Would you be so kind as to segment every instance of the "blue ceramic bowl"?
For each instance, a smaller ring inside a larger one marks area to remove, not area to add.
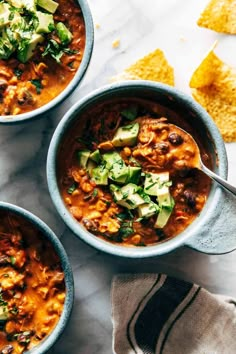
[[[68,321],[72,310],[74,297],[74,286],[73,275],[71,267],[68,258],[64,249],[61,243],[57,237],[47,225],[37,217],[28,211],[15,205],[3,202],[0,202],[0,210],[3,211],[10,212],[26,220],[30,223],[42,233],[44,237],[48,239],[51,243],[60,259],[61,265],[64,273],[64,277],[66,290],[66,294],[64,306],[63,311],[59,320],[56,326],[52,332],[38,345],[25,353],[26,354],[41,354],[46,353],[49,349],[59,338],[65,327]]]
[[[45,113],[49,112],[53,108],[64,101],[75,89],[80,83],[85,74],[91,59],[94,41],[94,30],[93,21],[90,9],[87,0],[76,0],[81,9],[85,23],[85,27],[86,39],[84,52],[81,64],[74,77],[66,88],[57,96],[51,101],[43,106],[29,112],[17,115],[0,116],[0,124],[15,124],[27,121],[36,118],[41,117]]]
[[[155,102],[174,111],[179,113],[198,134],[205,143],[208,153],[212,158],[214,171],[224,178],[227,178],[227,158],[224,143],[220,134],[216,126],[211,118],[204,109],[189,96],[172,87],[165,85],[148,81],[128,81],[99,89],[90,94],[75,104],[65,115],[57,127],[53,136],[49,149],[47,163],[47,177],[50,194],[54,204],[61,217],[74,234],[92,246],[102,251],[115,255],[126,257],[139,258],[160,255],[171,251],[181,246],[189,244],[192,248],[208,253],[223,253],[233,250],[236,246],[234,241],[234,247],[228,250],[218,247],[213,250],[209,247],[202,246],[201,242],[195,240],[195,236],[200,234],[204,226],[209,225],[217,219],[221,212],[222,207],[223,195],[221,188],[213,182],[208,199],[204,207],[199,216],[185,230],[175,237],[165,242],[146,247],[126,247],[112,244],[94,236],[89,232],[77,221],[72,216],[65,205],[61,197],[57,181],[57,167],[58,149],[63,138],[71,126],[83,112],[96,104],[115,98],[123,97],[127,98],[131,97],[147,99]],[[205,239],[205,246],[212,241]]]

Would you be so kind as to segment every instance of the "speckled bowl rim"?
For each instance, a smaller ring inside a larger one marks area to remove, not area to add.
[[[64,306],[63,311],[59,320],[56,326],[52,332],[38,345],[27,351],[23,353],[27,354],[42,354],[47,352],[52,346],[57,341],[64,330],[70,317],[73,305],[74,297],[74,283],[72,269],[67,255],[64,248],[58,238],[54,233],[43,221],[33,214],[27,210],[13,204],[8,203],[4,202],[0,202],[0,210],[5,210],[13,213],[25,219],[34,225],[37,229],[41,231],[44,236],[51,242],[56,252],[60,258],[61,264],[64,274],[65,278],[66,294]]]
[[[170,252],[179,247],[185,245],[194,233],[200,232],[201,228],[210,218],[213,213],[220,212],[220,200],[222,196],[222,189],[213,183],[211,190],[211,198],[209,197],[203,210],[207,209],[207,213],[201,213],[188,228],[178,235],[171,239],[162,243],[146,247],[127,247],[115,245],[96,237],[82,227],[80,223],[75,220],[66,207],[61,197],[57,182],[56,167],[57,152],[61,141],[65,133],[80,111],[89,105],[94,102],[99,98],[99,102],[104,98],[113,97],[117,94],[127,92],[127,95],[132,92],[132,97],[135,90],[142,90],[154,92],[155,95],[160,92],[168,97],[174,97],[178,103],[186,107],[197,115],[204,124],[210,133],[217,150],[219,160],[218,173],[222,178],[227,178],[228,165],[226,152],[224,143],[218,129],[213,121],[206,111],[196,102],[189,96],[175,88],[163,84],[140,80],[135,81],[128,81],[105,86],[92,92],[72,106],[70,110],[66,113],[55,130],[49,147],[47,161],[47,178],[49,191],[53,202],[58,212],[66,224],[73,232],[76,236],[97,249],[112,255],[131,258],[140,258],[151,257],[164,254]]]
[[[69,84],[61,93],[48,103],[36,109],[29,112],[23,113],[18,115],[0,116],[0,124],[11,125],[33,120],[33,119],[40,118],[46,113],[57,106],[65,100],[74,90],[79,85],[83,78],[89,65],[91,58],[93,49],[94,41],[94,29],[92,16],[90,8],[88,4],[87,0],[76,0],[81,8],[83,17],[85,22],[85,27],[86,37],[85,48],[83,56],[82,61],[75,75]]]

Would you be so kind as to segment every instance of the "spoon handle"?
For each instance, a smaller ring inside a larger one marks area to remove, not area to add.
[[[218,183],[224,188],[230,192],[235,196],[236,196],[236,187],[235,187],[230,184],[225,180],[213,172],[209,169],[201,162],[201,170],[206,174],[212,179]]]

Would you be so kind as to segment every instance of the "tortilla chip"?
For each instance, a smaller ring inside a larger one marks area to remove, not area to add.
[[[236,0],[211,0],[202,13],[199,18],[197,22],[198,25],[221,33],[236,34]]]
[[[190,85],[194,99],[202,105],[212,117],[219,129],[226,143],[236,141],[236,70],[232,68],[219,59],[212,50],[211,50],[193,74],[190,81]]]
[[[122,73],[112,78],[112,81],[135,80],[141,80],[139,79],[146,80],[155,81],[174,86],[174,70],[169,64],[166,59],[164,53],[160,49],[156,49],[155,51],[142,58],[128,68]]]

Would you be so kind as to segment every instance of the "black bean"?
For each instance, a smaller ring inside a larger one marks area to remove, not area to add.
[[[194,208],[196,205],[196,194],[191,191],[187,190],[185,190],[184,193],[183,193],[186,200],[188,206],[192,208]]]
[[[8,345],[6,346],[1,350],[0,354],[11,354],[13,352],[14,348],[12,345]]]
[[[83,218],[82,221],[83,225],[87,228],[86,229],[92,232],[94,232],[98,231],[97,223],[95,221],[85,218]]]
[[[154,145],[154,149],[161,153],[162,154],[166,154],[169,150],[169,144],[166,142],[162,142],[158,143]]]
[[[168,139],[169,140],[171,144],[175,145],[179,145],[183,143],[183,139],[182,136],[176,133],[173,132],[169,134]]]

